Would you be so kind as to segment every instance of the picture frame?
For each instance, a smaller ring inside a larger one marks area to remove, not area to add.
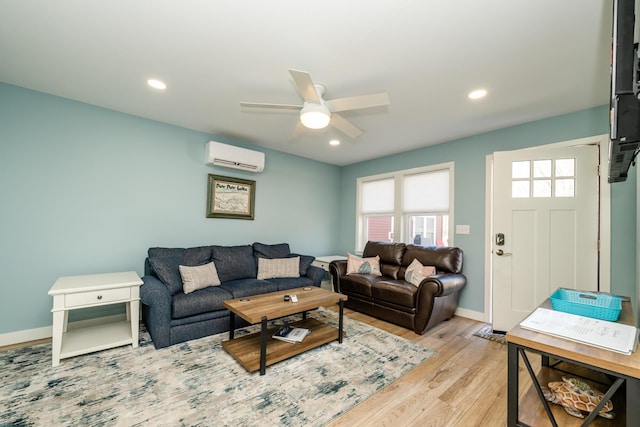
[[[217,218],[240,219],[253,220],[255,213],[255,200],[256,182],[252,180],[248,180],[239,178],[209,174],[208,179],[207,205],[206,218]]]

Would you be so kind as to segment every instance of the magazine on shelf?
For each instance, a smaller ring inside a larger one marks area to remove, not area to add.
[[[300,342],[310,333],[310,329],[292,327],[286,326],[281,326],[274,334],[272,338],[291,343],[296,343]]]

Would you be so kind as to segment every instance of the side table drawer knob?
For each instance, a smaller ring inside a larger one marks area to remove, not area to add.
[[[102,295],[98,295],[97,298],[99,300],[103,299],[102,298]]]

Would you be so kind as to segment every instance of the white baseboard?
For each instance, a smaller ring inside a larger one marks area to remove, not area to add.
[[[458,307],[455,312],[455,315],[459,316],[482,322],[486,322],[485,319],[485,315],[483,312],[479,312],[462,308]]]
[[[52,337],[52,326],[47,326],[45,327],[13,332],[4,334],[0,334],[0,346],[5,346],[23,343],[31,341],[44,339]],[[108,322],[126,320],[126,314],[119,314],[117,315],[108,316],[84,320],[69,323],[68,328],[70,330]]]

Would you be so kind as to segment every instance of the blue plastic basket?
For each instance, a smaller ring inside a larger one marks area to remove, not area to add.
[[[621,304],[622,300],[620,297],[590,292],[569,290],[565,289],[558,289],[550,298],[553,309],[559,311],[609,321],[617,321],[622,308]]]

